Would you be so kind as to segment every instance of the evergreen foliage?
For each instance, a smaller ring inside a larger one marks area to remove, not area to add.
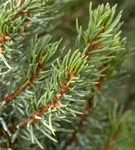
[[[134,111],[128,107],[129,101],[124,100],[118,92],[121,88],[124,82],[128,77],[123,64],[127,60],[129,59],[134,50],[128,50],[128,46],[126,46],[126,38],[122,34],[121,28],[124,20],[121,19],[122,11],[118,13],[116,9],[117,5],[110,6],[110,3],[100,4],[94,9],[90,1],[89,10],[89,17],[87,17],[87,25],[85,28],[77,18],[76,23],[77,37],[70,43],[64,39],[59,38],[59,26],[62,26],[61,18],[66,17],[64,14],[67,10],[72,12],[70,9],[75,6],[77,1],[65,0],[11,0],[5,1],[0,1],[0,92],[0,149],[5,150],[37,150],[41,149],[48,150],[113,150],[134,150],[134,142],[135,136],[134,123]]]

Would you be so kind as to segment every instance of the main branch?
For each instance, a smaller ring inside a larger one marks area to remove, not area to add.
[[[35,121],[34,122],[39,124],[39,121],[36,117],[36,116],[41,117],[51,108],[53,109],[54,108],[62,108],[62,106],[60,106],[59,102],[64,96],[64,94],[68,92],[71,85],[70,81],[71,79],[71,78],[75,77],[75,72],[71,71],[73,72],[71,72],[67,70],[66,75],[67,73],[67,78],[65,82],[62,84],[61,85],[59,89],[59,91],[55,96],[52,101],[48,102],[47,106],[44,107],[40,110],[34,113],[29,117],[21,121],[18,122],[18,124],[17,122],[15,126],[19,125],[20,123],[24,123],[22,124],[27,125],[27,123],[31,120]]]

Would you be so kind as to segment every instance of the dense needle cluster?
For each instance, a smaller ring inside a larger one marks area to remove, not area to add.
[[[122,71],[121,67],[127,53],[126,46],[126,40],[121,35],[121,11],[118,15],[116,12],[116,5],[112,7],[108,3],[99,5],[96,9],[92,9],[92,3],[90,3],[88,25],[85,30],[79,25],[78,20],[76,22],[77,36],[74,48],[68,51],[66,47],[63,48],[61,40],[55,42],[50,33],[55,33],[54,28],[60,24],[58,22],[64,13],[63,7],[66,8],[66,4],[71,4],[71,0],[66,0],[62,2],[59,0],[18,0],[11,0],[0,2],[1,6],[0,21],[0,82],[1,86],[0,101],[0,149],[4,150],[8,149],[13,150],[17,150],[21,149],[25,146],[26,150],[37,150],[41,149],[46,150],[97,150],[111,150],[120,148],[118,142],[124,133],[134,129],[133,127],[132,112],[125,110],[114,97],[118,97],[114,93],[118,90],[109,88],[117,85],[116,82]]]

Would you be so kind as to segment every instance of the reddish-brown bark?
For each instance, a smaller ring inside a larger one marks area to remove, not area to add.
[[[113,142],[117,141],[117,140],[119,137],[119,133],[115,133],[111,138],[111,139],[107,145],[106,144],[105,150],[113,150],[113,148],[111,144]]]
[[[37,80],[35,79],[39,76],[40,72],[44,71],[44,64],[41,64],[42,58],[43,57],[39,57],[38,61],[38,65],[36,71],[35,75],[33,72],[32,72],[30,76],[30,79],[28,79],[24,80],[18,89],[11,94],[7,94],[9,95],[5,96],[4,101],[7,103],[11,102],[13,100],[20,94],[25,91],[25,89],[29,87],[30,89],[32,87],[34,80]]]
[[[67,141],[63,147],[63,150],[66,150],[68,146],[72,144],[73,143],[77,143],[77,138],[76,134],[79,132],[83,132],[82,129],[85,125],[85,124],[83,123],[87,121],[88,113],[91,112],[89,111],[93,109],[93,103],[92,101],[94,100],[94,96],[95,95],[91,96],[86,107],[85,107],[83,115],[78,116],[80,117],[80,121],[77,126],[78,126],[78,130],[75,130],[72,134],[71,138]],[[89,47],[85,55],[85,56],[88,62],[90,60],[91,56],[90,52],[96,50],[98,50],[104,47],[103,46],[101,43],[93,44],[93,42],[97,41],[101,38],[100,37],[98,34],[93,40],[89,40]],[[103,77],[102,75],[99,80],[98,79],[98,84],[96,86],[97,90],[101,91],[105,78],[105,70],[104,72],[102,72]],[[103,64],[99,69],[99,70],[103,70],[106,66],[108,64]],[[101,32],[100,33],[104,31],[104,29],[102,25],[98,27],[101,28],[101,27],[103,28]]]
[[[52,101],[48,102],[47,106],[45,106],[40,110],[39,110],[29,117],[25,119],[18,122],[18,124],[17,122],[15,126],[19,125],[20,123],[24,123],[22,124],[27,125],[27,123],[31,120],[32,120],[36,123],[38,124],[40,123],[38,119],[36,119],[36,116],[41,117],[51,108],[63,108],[59,103],[59,102],[64,96],[64,94],[68,92],[71,85],[70,81],[72,77],[75,77],[75,72],[73,71],[71,72],[67,70],[66,75],[67,73],[67,78],[65,82],[62,84],[61,85],[59,91],[55,96]]]

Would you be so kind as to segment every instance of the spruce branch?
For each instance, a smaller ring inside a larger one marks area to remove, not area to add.
[[[92,108],[93,110],[93,105],[92,101],[94,100],[94,94],[93,97],[92,95],[88,101],[88,103],[84,110],[83,114],[81,115],[80,116],[80,120],[77,126],[78,126],[78,130],[75,130],[72,134],[71,139],[70,137],[69,141],[67,141],[63,147],[63,150],[66,150],[68,146],[74,143],[77,143],[77,137],[76,135],[79,131],[80,133],[83,126],[84,126],[84,122],[86,122],[87,121],[88,113]],[[102,48],[102,44],[98,43],[97,44],[93,44],[93,42],[95,42],[100,39],[99,38],[98,36],[100,35],[98,35],[93,39],[95,40],[90,40],[88,44],[89,44],[88,50],[87,50],[85,54],[85,58],[88,62],[90,60],[91,54],[89,52],[96,50],[98,50]],[[101,73],[104,75],[99,78],[101,79],[99,79],[97,84],[96,87],[100,92],[101,90],[101,88],[103,84],[105,77],[104,73]],[[104,64],[100,67],[99,71],[100,70],[104,69],[105,65]]]
[[[78,51],[78,50],[74,52],[70,58],[71,53],[70,50],[61,63],[60,64],[59,60],[57,61],[59,68],[60,69],[55,68],[57,67],[53,65],[54,69],[55,70],[53,75],[51,80],[50,78],[49,86],[53,86],[51,84],[53,78],[55,87],[51,87],[50,91],[47,90],[41,97],[41,98],[45,100],[43,101],[38,109],[39,110],[33,110],[32,115],[29,115],[29,117],[25,119],[18,121],[20,122],[15,123],[15,125],[10,127],[9,128],[12,134],[16,135],[16,133],[21,127],[25,127],[21,129],[25,131],[27,130],[25,129],[31,130],[29,129],[33,127],[32,126],[38,125],[36,128],[40,127],[41,132],[43,132],[42,128],[46,128],[44,126],[45,120],[44,120],[47,116],[51,114],[51,112],[49,111],[56,112],[60,110],[58,109],[64,109],[64,106],[61,104],[60,103],[61,100],[65,98],[65,96],[69,91],[71,87],[75,84],[77,80],[79,80],[78,76],[82,70],[86,69],[85,65],[86,62],[84,58],[84,55],[79,52]],[[47,125],[53,134],[54,133],[54,129],[52,129],[51,125]],[[55,139],[51,138],[50,135],[46,134],[48,135],[44,134],[52,140],[55,141]],[[78,113],[70,109],[68,109],[69,113],[71,110],[71,113]],[[53,89],[55,89],[55,96],[52,92]],[[63,73],[63,68],[65,68],[64,71]],[[53,120],[52,118],[50,121]],[[48,104],[47,102],[48,100]],[[33,121],[33,125],[32,123]]]
[[[60,86],[60,90],[59,91],[53,99],[54,100],[52,100],[47,104],[48,105],[44,107],[39,111],[35,112],[33,115],[26,119],[21,121],[18,121],[20,122],[15,125],[17,126],[22,123],[22,124],[27,125],[28,122],[32,120],[34,120],[32,121],[39,124],[40,122],[41,121],[35,118],[37,117],[41,117],[50,109],[58,108],[59,109],[63,108],[64,107],[60,105],[59,102],[64,96],[65,93],[66,95],[66,91],[67,93],[71,85],[70,81],[74,76],[75,78],[75,73],[73,71],[71,72],[67,70],[66,73],[67,78],[65,82]]]
[[[32,39],[31,45],[30,50],[31,48],[31,55],[29,59],[31,59],[29,63],[29,65],[32,65],[32,67],[29,71],[27,79],[24,80],[20,83],[19,88],[18,88],[11,94],[6,94],[5,98],[2,100],[6,103],[4,104],[7,104],[12,101],[15,100],[16,97],[24,92],[25,92],[25,90],[29,88],[29,89],[33,88],[34,81],[38,78],[40,77],[41,72],[44,72],[44,67],[45,63],[47,63],[53,56],[57,50],[58,46],[59,45],[61,40],[52,44],[49,45],[51,46],[46,45],[50,42],[51,38],[51,36],[49,35],[47,36],[41,40],[38,40],[36,35],[35,39]],[[35,48],[34,50],[33,52],[33,48]],[[35,47],[36,44],[36,49]]]
[[[43,2],[42,0],[38,1],[34,0],[32,1],[28,0],[28,1],[23,0],[19,0],[17,4],[14,3],[14,1],[10,1],[6,3],[5,4],[2,8],[2,11],[0,15],[0,53],[3,54],[8,53],[8,51],[4,48],[6,48],[5,45],[11,47],[12,44],[13,46],[14,41],[18,41],[18,43],[22,40],[22,36],[27,35],[38,34],[44,31],[45,29],[47,33],[47,28],[49,31],[52,30],[46,27],[48,26],[52,23],[50,21],[60,17],[62,15],[62,11],[61,13],[55,10],[57,4],[57,8],[59,8],[67,2],[61,2],[60,5],[57,2],[57,1],[50,2],[50,1]],[[35,30],[32,29],[36,27],[34,26],[38,26],[39,27]],[[26,30],[29,27],[30,32]],[[23,39],[28,37],[24,36]],[[6,42],[9,41],[11,42]],[[36,22],[35,20],[36,18]],[[42,31],[41,29],[42,27]]]
[[[3,24],[1,23],[1,33],[0,33],[0,52],[1,54],[5,54],[5,51],[4,51],[4,44],[5,42],[10,41],[13,39],[11,38],[10,33],[8,33],[9,32],[8,29],[6,29],[6,28],[10,28],[10,27],[6,26],[6,24],[3,23]],[[4,17],[6,17],[6,14],[3,13],[3,16],[4,16],[2,20],[2,17],[1,17],[1,21],[3,21],[3,20],[5,21],[5,23],[7,23],[7,24],[15,24],[12,22],[15,21],[15,19],[17,19],[20,16],[20,13],[21,13],[21,16],[29,16],[29,14],[26,12],[26,13],[17,12],[17,14],[12,18],[12,20],[10,18],[7,19],[7,18],[5,18],[5,20],[4,20]],[[19,0],[16,6],[16,8],[18,8],[21,7],[22,4],[24,3],[24,0]],[[4,26],[5,26],[5,31],[4,31]],[[5,21],[5,20],[8,20],[8,22]],[[7,10],[10,11],[10,10]],[[8,4],[7,4],[8,5]],[[3,26],[3,27],[2,27]]]
[[[82,133],[83,132],[82,129],[84,127],[84,123],[87,122],[88,117],[89,113],[94,107],[93,105],[94,95],[92,95],[89,99],[82,115],[78,116],[80,119],[80,120],[77,126],[78,126],[78,129],[73,132],[71,138],[64,144],[63,149],[64,150],[66,150],[68,147],[69,146],[73,144],[73,143],[77,144],[77,134],[78,132]],[[103,77],[102,75],[98,81],[98,84],[96,86],[97,90],[100,91],[102,90],[102,87],[104,83],[105,77],[105,75],[106,77],[105,72],[102,73]],[[105,65],[104,65],[100,67],[100,69],[104,69]],[[86,57],[89,58],[91,57]]]
[[[38,0],[29,1],[21,0],[5,4],[8,12],[7,14],[4,12],[9,20],[13,23],[7,26],[14,26],[10,31],[3,34],[7,29],[2,30],[2,33],[0,37],[0,44],[5,47],[5,51],[9,50],[5,55],[3,49],[1,49],[0,57],[3,56],[4,60],[9,59],[8,63],[12,65],[12,70],[3,73],[1,82],[3,91],[2,96],[3,101],[0,101],[0,148],[7,149],[20,149],[25,145],[26,149],[55,149],[81,149],[86,144],[86,149],[97,149],[112,150],[115,144],[121,137],[121,130],[127,129],[127,125],[131,120],[132,114],[128,111],[125,113],[122,108],[114,104],[114,100],[109,94],[112,90],[110,86],[117,86],[116,80],[112,85],[111,82],[116,75],[120,65],[123,61],[125,53],[125,38],[121,39],[121,33],[120,28],[122,24],[120,21],[121,17],[121,12],[116,16],[116,6],[111,7],[108,3],[105,5],[99,5],[97,9],[93,10],[91,2],[90,4],[88,28],[84,31],[77,21],[76,25],[78,34],[74,51],[69,50],[66,55],[64,52],[65,49],[59,47],[61,40],[56,42],[51,43],[51,36],[43,33],[46,33],[52,29],[51,22],[62,15],[56,11],[56,7],[60,12],[60,7],[65,3],[58,0],[48,0],[46,1]],[[68,140],[65,140],[63,131],[71,133],[65,135]],[[9,19],[7,15],[12,9],[12,12]],[[22,41],[18,38],[15,42],[15,38],[22,36]],[[2,64],[2,72],[6,70]],[[16,23],[20,24],[13,30]],[[9,53],[10,50],[14,50],[14,53]],[[60,54],[65,54],[61,58]],[[9,49],[10,43],[12,48]],[[65,0],[66,4],[69,0]],[[27,24],[31,25],[27,28]],[[15,45],[17,49],[13,49]],[[20,51],[20,55],[16,53]],[[0,7],[5,11],[4,8]],[[10,75],[11,77],[9,82]]]
[[[107,34],[113,30],[114,30],[114,33],[110,33],[112,34],[107,36],[111,36],[113,37],[118,32],[119,35],[119,26],[121,26],[120,21],[120,19],[121,15],[118,15],[114,21],[112,20],[114,16],[116,7],[115,5],[111,10],[108,4],[105,6],[102,5],[97,8],[96,10],[92,11],[92,6],[90,3],[90,19],[88,29],[83,33],[82,28],[78,26],[78,21],[77,24],[77,30],[79,34],[77,41],[78,40],[77,44],[78,44],[84,40],[84,41],[83,45],[85,43],[89,45],[87,50],[85,56],[86,57],[88,62],[91,62],[92,57],[95,52],[97,53],[98,52],[102,54],[103,49],[106,49],[107,42],[102,42],[105,40],[107,40],[106,35]],[[94,108],[93,106],[95,94],[95,91],[94,94],[89,98],[86,106],[84,110],[84,114],[82,115],[80,115],[80,120],[77,126],[78,126],[78,129],[75,129],[71,136],[71,138],[64,144],[63,149],[64,150],[66,149],[74,143],[75,144],[77,144],[77,133],[80,132],[81,134],[82,130],[82,126],[83,127],[85,122],[87,122],[88,116],[90,111]],[[97,82],[96,87],[95,89],[100,92],[102,91],[102,88],[106,77],[107,77],[109,69],[106,69],[107,66],[112,62],[113,58],[107,62],[105,62],[97,68],[100,72],[100,77]],[[104,15],[101,17],[102,19],[100,20],[100,17],[101,13],[99,15],[98,12],[107,13],[105,12],[106,8],[108,12],[108,14]],[[111,44],[115,43],[116,42],[111,40],[110,43]],[[109,54],[109,50],[107,55],[115,55],[112,53]],[[119,51],[121,48],[120,46],[117,50]],[[110,52],[112,47],[110,45]],[[81,35],[82,37],[83,40],[81,40]],[[112,14],[109,13],[112,11]],[[111,15],[110,19],[109,16],[109,15]],[[120,41],[117,42],[120,44]],[[111,29],[111,25],[113,29]],[[109,40],[108,38],[108,42],[109,44]],[[125,44],[122,45],[122,46],[123,47]],[[109,18],[108,20],[106,19]],[[96,27],[98,28],[93,28]],[[94,16],[94,20],[93,18]],[[116,33],[115,31],[116,29]],[[89,38],[90,36],[90,40]]]
[[[107,143],[105,147],[105,150],[113,150],[113,144],[116,143],[122,133],[122,131],[121,133],[122,129],[123,127],[125,131],[126,130],[129,128],[128,125],[131,120],[132,120],[131,117],[132,113],[129,109],[127,112],[124,112],[124,105],[123,107],[119,107],[118,103],[119,102],[115,101],[113,110],[112,109],[109,113],[109,125],[112,130],[109,131],[109,134],[108,139],[106,143]],[[124,127],[123,124],[123,123],[125,123]],[[116,115],[117,113],[117,117]]]

